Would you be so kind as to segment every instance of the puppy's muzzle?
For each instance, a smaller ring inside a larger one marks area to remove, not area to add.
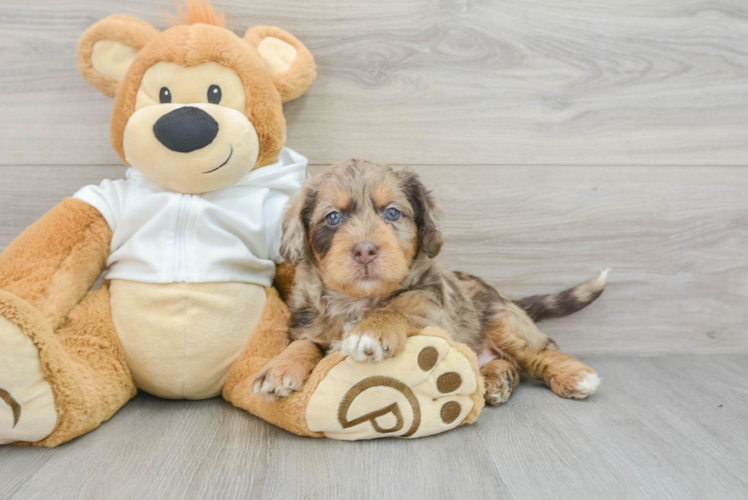
[[[219,126],[215,119],[206,112],[196,107],[186,106],[174,110],[164,115],[157,120],[153,128],[154,134],[160,143],[172,151],[183,153],[188,153],[205,147],[212,143],[218,133]]]
[[[352,249],[352,256],[355,261],[364,265],[367,265],[376,259],[379,253],[379,247],[371,241],[362,241],[355,244]]]

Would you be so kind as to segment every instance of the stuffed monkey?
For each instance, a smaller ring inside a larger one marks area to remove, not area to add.
[[[282,103],[301,96],[316,77],[313,55],[294,36],[276,27],[256,26],[240,37],[223,27],[223,19],[206,4],[190,3],[181,24],[162,31],[132,17],[113,15],[85,31],[78,45],[78,68],[86,82],[113,99],[110,142],[128,168],[126,178],[85,187],[60,203],[11,243],[0,256],[0,442],[56,446],[97,428],[141,390],[163,398],[202,399],[218,396],[272,423],[300,435],[359,439],[391,435],[413,437],[437,433],[474,420],[483,405],[475,355],[436,329],[412,338],[403,357],[368,366],[332,354],[321,362],[302,391],[274,403],[251,394],[252,377],[287,345],[288,310],[279,296],[292,282],[294,270],[280,259],[281,218],[287,202],[299,192],[306,174],[306,158],[285,147],[286,129]],[[447,369],[463,375],[464,385],[452,394],[432,396],[435,378]],[[104,285],[90,290],[104,271]]]

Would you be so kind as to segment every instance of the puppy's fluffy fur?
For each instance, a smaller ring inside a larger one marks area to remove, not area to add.
[[[535,296],[514,302],[477,277],[443,269],[432,260],[441,250],[440,214],[432,197],[415,174],[366,161],[352,160],[332,166],[324,175],[309,179],[286,213],[281,250],[283,257],[298,268],[291,302],[290,346],[257,375],[252,390],[272,400],[300,389],[323,354],[337,350],[361,362],[375,362],[400,353],[408,337],[428,326],[440,327],[478,353],[486,386],[486,402],[496,405],[507,401],[519,381],[519,368],[544,381],[559,397],[582,398],[594,393],[599,381],[596,371],[559,350],[554,342],[535,327],[534,320],[571,314],[595,300],[603,291],[606,275],[556,295]]]

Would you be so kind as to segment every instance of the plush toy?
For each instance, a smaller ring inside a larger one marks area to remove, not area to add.
[[[78,45],[78,68],[86,81],[114,101],[111,122],[111,144],[129,169],[125,178],[86,187],[64,200],[12,242],[0,256],[0,443],[57,446],[100,426],[140,390],[165,398],[205,399],[218,396],[272,423],[300,435],[355,439],[388,436],[415,437],[437,433],[475,420],[483,405],[483,385],[473,353],[434,328],[410,339],[403,355],[378,363],[359,363],[334,354],[323,359],[302,391],[275,403],[251,394],[252,377],[287,345],[288,311],[272,282],[283,294],[294,277],[280,257],[281,217],[288,200],[298,192],[305,177],[306,159],[284,146],[286,134],[282,103],[301,96],[316,77],[313,56],[295,37],[279,28],[260,26],[249,29],[242,39],[227,29],[208,4],[191,3],[182,13],[183,23],[163,31],[129,16],[112,16],[87,29]],[[442,393],[437,380],[446,372],[459,374],[461,383]],[[90,290],[104,270],[106,280],[101,288]]]

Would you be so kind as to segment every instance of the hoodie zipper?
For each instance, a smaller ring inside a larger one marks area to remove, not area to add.
[[[174,241],[173,270],[173,278],[174,282],[183,282],[187,281],[187,229],[192,202],[192,195],[185,194],[181,196],[179,204]]]

